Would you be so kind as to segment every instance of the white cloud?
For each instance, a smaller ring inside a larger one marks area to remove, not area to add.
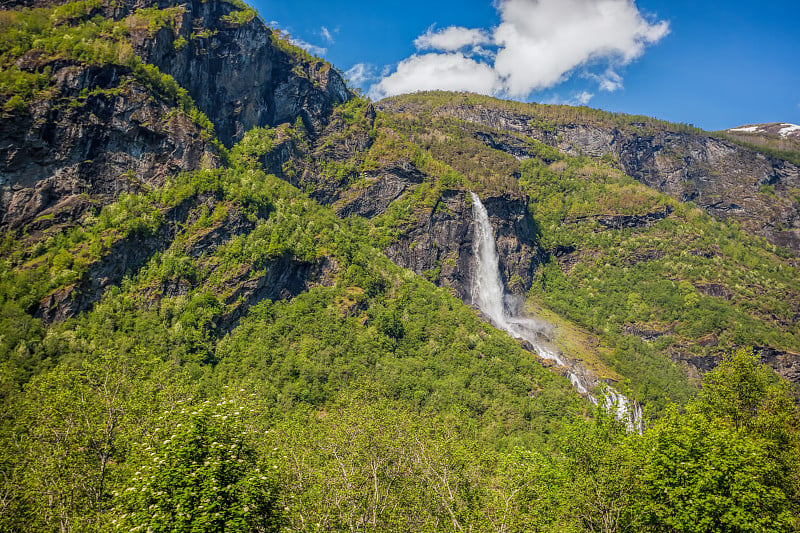
[[[596,81],[600,90],[612,92],[623,88],[623,81],[622,76],[617,73],[613,68],[608,68],[606,71],[600,74],[586,73],[585,77]]]
[[[320,34],[322,37],[327,43],[332,44],[335,42],[334,38],[332,34],[328,29],[327,27],[323,26],[322,25],[320,32]]]
[[[491,66],[477,61],[460,53],[432,53],[421,55],[414,55],[402,61],[397,67],[396,71],[372,86],[369,93],[372,98],[379,99],[387,96],[425,90],[469,91],[485,94],[496,94],[501,88],[500,81]]]
[[[594,94],[587,91],[582,91],[574,96],[571,102],[570,101],[571,105],[587,105],[594,96]]]
[[[452,26],[435,32],[432,25],[426,32],[415,39],[414,43],[418,50],[425,50],[430,49],[450,52],[454,52],[466,47],[473,47],[490,44],[493,42],[490,34],[483,30]]]
[[[623,65],[631,62],[642,54],[646,45],[658,41],[668,33],[668,23],[651,24],[642,17],[632,0],[503,0],[499,7],[502,21],[493,35],[499,48],[495,64],[498,74],[505,79],[508,92],[513,96],[524,96],[535,90],[551,86],[563,80],[568,73],[579,66],[602,59]]]
[[[474,57],[478,57],[493,60],[497,53],[493,50],[485,48],[481,46],[475,46],[470,50],[470,55]]]
[[[290,38],[292,44],[312,54],[317,56],[321,56],[327,53],[327,48],[314,45],[307,42],[301,39],[295,38]]]
[[[361,86],[366,83],[377,80],[380,78],[377,74],[374,66],[366,63],[359,63],[348,69],[344,74],[346,79],[356,86]]]
[[[580,106],[587,105],[595,95],[593,93],[586,91],[580,91],[582,92],[573,93],[570,97],[565,98],[557,94],[553,94],[539,101],[542,103],[552,105],[561,105]]]
[[[656,43],[670,32],[666,21],[650,22],[637,10],[634,0],[498,0],[497,7],[502,22],[492,31],[451,26],[437,31],[431,27],[414,41],[418,49],[442,51],[423,55],[415,55],[402,61],[395,71],[373,86],[372,94],[389,95],[428,89],[467,90],[489,94],[524,98],[532,92],[553,86],[565,80],[579,68],[585,69],[601,91],[613,91],[622,88],[623,80],[617,70],[641,56],[647,46]],[[496,52],[486,49],[487,44],[496,48]]]

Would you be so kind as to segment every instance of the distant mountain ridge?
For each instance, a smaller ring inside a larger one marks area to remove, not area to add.
[[[634,178],[679,200],[693,202],[720,220],[735,220],[751,233],[764,237],[772,243],[792,249],[795,254],[800,253],[800,204],[796,199],[800,191],[800,166],[795,162],[781,158],[781,153],[760,153],[762,148],[748,133],[745,143],[688,126],[667,123],[650,118],[612,113],[586,108],[505,102],[475,95],[454,95],[432,92],[386,99],[378,103],[379,110],[404,116],[429,112],[438,117],[449,117],[532,138],[566,154],[607,160]],[[490,146],[515,153],[510,143],[498,143],[491,134],[482,138]],[[788,138],[784,144],[794,141]]]
[[[727,132],[738,133],[747,133],[769,135],[777,136],[783,138],[790,138],[800,140],[800,125],[782,122],[776,123],[750,124],[728,129]]]

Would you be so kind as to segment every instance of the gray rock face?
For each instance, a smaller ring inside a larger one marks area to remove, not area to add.
[[[323,126],[334,106],[347,101],[351,95],[339,73],[325,62],[292,55],[274,45],[272,31],[257,17],[242,25],[226,22],[224,17],[239,9],[228,3],[196,0],[183,4],[185,11],[173,28],[162,28],[153,38],[144,30],[132,36],[138,54],[174,79],[187,90],[198,106],[214,123],[218,139],[227,146],[234,144],[251,128],[293,122],[300,117],[309,129],[316,130]],[[188,43],[182,48],[175,46],[180,38]]]
[[[36,103],[26,111],[11,114],[0,121],[0,228],[13,231],[30,224],[29,231],[40,231],[59,223],[74,221],[89,207],[102,205],[123,192],[138,192],[145,188],[162,184],[166,177],[178,172],[217,166],[219,160],[216,149],[189,117],[154,97],[140,84],[130,81],[120,84],[129,73],[125,67],[89,67],[69,62],[58,61],[49,65],[57,82],[55,97]],[[43,67],[35,56],[19,60],[19,68],[34,69]],[[81,91],[88,92],[88,96],[80,97]]]
[[[133,233],[115,242],[105,254],[88,267],[77,283],[49,295],[40,303],[35,315],[48,323],[61,321],[91,309],[100,299],[107,289],[120,283],[124,276],[133,274],[155,254],[169,248],[186,225],[191,225],[203,211],[213,211],[222,200],[213,196],[204,195],[189,198],[176,207],[164,211],[163,224],[155,231],[145,235]],[[231,331],[251,306],[264,299],[274,300],[294,297],[308,288],[310,284],[328,284],[333,266],[325,257],[316,263],[308,263],[284,254],[268,263],[254,276],[250,269],[238,272],[228,280],[226,286],[231,292],[224,302],[233,308],[220,319],[219,328],[222,333]],[[217,248],[254,229],[255,222],[239,210],[230,206],[226,216],[207,230],[182,244],[187,255],[200,263]],[[169,279],[142,296],[146,299],[155,301],[164,296],[173,297],[187,293],[192,284],[189,279]]]
[[[4,116],[0,124],[0,228],[40,232],[58,224],[75,222],[88,208],[102,206],[123,192],[141,192],[144,188],[161,185],[168,175],[219,165],[217,150],[200,128],[185,114],[175,111],[173,103],[160,100],[139,83],[129,81],[130,69],[119,65],[90,66],[58,59],[47,64],[32,52],[16,62],[21,70],[35,71],[50,66],[56,86],[56,96],[35,103],[30,109]],[[136,51],[146,62],[153,63],[187,89],[199,108],[213,121],[219,141],[230,146],[251,128],[301,120],[312,131],[324,127],[333,108],[351,97],[340,75],[326,63],[294,56],[275,44],[271,31],[257,18],[241,25],[226,21],[225,17],[239,8],[224,2],[197,1],[187,3],[173,26],[160,29],[153,37],[146,28],[130,30]],[[144,0],[110,5],[104,10],[105,16],[121,19],[139,7],[170,7],[174,3]],[[32,5],[41,6],[60,3],[37,0]],[[175,43],[180,38],[188,43],[182,48]]]
[[[472,208],[467,199],[468,193],[460,190],[444,191],[432,210],[421,213],[402,236],[384,251],[394,263],[427,277],[438,284],[449,288],[464,301],[471,302],[472,273],[475,265],[473,247],[473,225]],[[504,285],[513,292],[521,293],[530,288],[533,272],[543,260],[543,254],[536,239],[533,222],[528,212],[524,200],[503,196],[487,198],[483,200],[494,230]]]
[[[772,367],[780,375],[789,381],[796,384],[800,384],[800,354],[775,349],[767,347],[756,348],[762,362]]]
[[[765,237],[771,242],[800,252],[800,207],[792,195],[800,185],[800,168],[785,161],[774,159],[723,140],[696,135],[667,132],[660,132],[652,136],[636,138],[617,138],[616,154],[624,171],[648,185],[663,191],[680,200],[692,201],[715,217],[724,220],[735,220],[751,233]]]
[[[355,215],[367,218],[372,218],[385,212],[391,204],[410,188],[423,182],[426,176],[411,165],[403,165],[384,168],[380,171],[366,173],[366,185],[349,191],[345,198],[333,205],[337,214],[343,217]]]
[[[752,234],[765,237],[769,242],[800,252],[800,204],[796,199],[800,184],[800,167],[784,160],[776,159],[726,140],[699,134],[649,127],[645,124],[632,124],[624,130],[616,127],[574,123],[542,128],[534,117],[513,111],[474,105],[454,105],[436,109],[433,116],[446,116],[529,137],[554,147],[567,154],[600,157],[606,156],[616,160],[623,171],[645,184],[664,192],[682,201],[691,201],[720,220],[734,220]],[[497,142],[490,139],[487,144],[518,157],[526,155],[513,143]],[[387,111],[413,113],[404,103],[389,100],[378,103],[378,107]]]

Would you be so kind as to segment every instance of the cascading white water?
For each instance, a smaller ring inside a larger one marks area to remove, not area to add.
[[[541,323],[524,316],[517,316],[509,311],[505,303],[506,296],[499,269],[499,256],[496,249],[494,233],[485,207],[475,192],[470,192],[472,200],[474,229],[473,244],[475,259],[475,271],[473,272],[471,294],[473,303],[488,317],[495,327],[505,330],[514,337],[530,342],[541,357],[551,360],[564,367],[570,366],[555,347],[549,346],[541,340],[540,333],[542,328]],[[637,403],[632,403],[609,385],[603,389],[604,407],[611,412],[615,412],[618,419],[625,421],[630,431],[637,430],[641,433],[641,410]],[[583,381],[579,375],[569,370],[568,375],[571,383],[581,394],[585,394],[595,404],[599,403],[588,391],[588,384]]]
[[[507,321],[504,300],[504,288],[498,266],[498,257],[493,230],[489,222],[487,211],[476,194],[471,192],[473,205],[474,233],[473,245],[475,253],[475,269],[472,282],[472,299],[479,309],[489,317],[496,327],[509,331],[511,326]]]

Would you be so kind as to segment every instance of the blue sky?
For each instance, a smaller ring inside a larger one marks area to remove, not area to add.
[[[607,110],[646,115],[714,130],[745,124],[778,121],[800,123],[800,1],[727,2],[676,0],[538,0],[451,0],[387,2],[302,0],[282,1],[258,0],[253,3],[265,21],[287,31],[297,41],[352,76],[352,82],[374,97],[436,86],[476,91],[519,100],[547,103],[580,103]]]

